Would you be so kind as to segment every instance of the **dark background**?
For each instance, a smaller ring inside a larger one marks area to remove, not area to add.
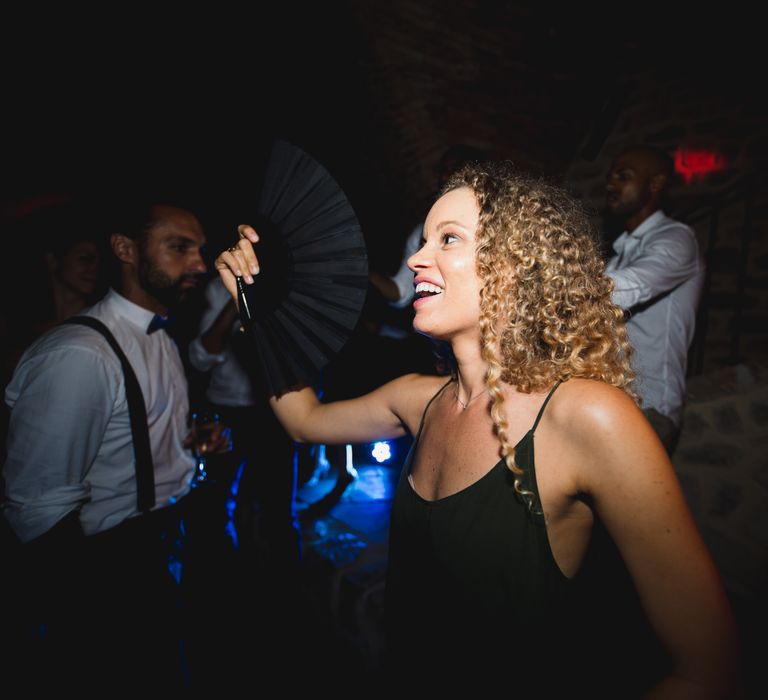
[[[678,214],[695,226],[713,274],[704,296],[708,334],[698,342],[698,371],[746,359],[765,359],[768,342],[768,246],[765,235],[768,134],[764,93],[761,26],[745,2],[707,9],[650,3],[621,7],[565,7],[507,1],[353,0],[309,4],[288,0],[239,10],[114,7],[107,9],[50,8],[8,9],[4,18],[0,57],[0,240],[3,246],[0,295],[17,313],[37,272],[33,242],[18,233],[18,215],[52,198],[79,194],[94,200],[155,190],[185,204],[200,216],[209,239],[208,262],[233,241],[236,224],[250,221],[270,140],[280,136],[300,146],[327,168],[344,189],[360,219],[371,267],[390,274],[398,267],[405,238],[424,215],[434,196],[437,160],[449,145],[463,141],[563,184],[587,204],[599,227],[605,174],[615,151],[628,142],[649,142],[672,151],[683,147],[718,152],[727,160],[725,170],[677,188]],[[734,200],[741,209],[720,213],[716,237],[710,234],[713,207]],[[747,213],[747,179],[758,194]]]
[[[768,339],[768,244],[766,240],[768,137],[764,75],[766,38],[763,24],[747,3],[696,4],[626,3],[568,5],[480,0],[359,0],[308,4],[291,0],[236,10],[219,7],[138,10],[135,5],[5,8],[0,33],[0,260],[3,306],[24,307],[26,283],[38,273],[32,242],[18,237],[18,216],[49,198],[79,194],[98,199],[105,194],[129,195],[151,189],[185,201],[201,217],[209,239],[209,262],[234,239],[236,225],[249,219],[267,146],[276,135],[296,143],[322,163],[341,184],[359,216],[372,268],[394,273],[406,238],[432,201],[438,157],[450,144],[464,141],[564,184],[585,201],[599,223],[605,173],[614,152],[627,142],[650,142],[672,151],[683,147],[721,153],[725,170],[676,188],[677,213],[696,228],[711,274],[702,301],[709,334],[699,339],[697,371],[715,371],[741,363],[767,363]],[[731,592],[743,600],[739,618],[753,622],[754,639],[763,639],[768,531],[765,516],[765,441],[753,437],[766,420],[765,400],[733,397],[734,410],[752,421],[739,432],[727,420],[731,397],[718,383],[712,410],[689,441],[699,452],[680,451],[675,465],[687,473],[686,491]],[[371,380],[371,360],[359,354],[358,376]],[[755,643],[751,664],[761,669],[762,653]]]
[[[625,109],[627,94],[641,80],[654,81],[654,70],[703,86],[707,94],[749,104],[761,90],[758,32],[748,13],[731,4],[711,16],[646,4],[624,9],[565,9],[515,2],[336,2],[307,4],[292,1],[248,7],[247,11],[199,10],[140,12],[128,6],[108,10],[36,9],[6,14],[2,46],[2,111],[0,118],[2,201],[12,209],[16,200],[43,192],[118,188],[129,191],[153,184],[187,193],[206,220],[213,247],[230,238],[233,223],[247,213],[265,140],[276,134],[297,143],[324,164],[342,185],[359,214],[374,266],[390,271],[397,265],[403,241],[430,201],[435,183],[434,164],[450,143],[466,141],[560,180],[579,156],[594,160]]]

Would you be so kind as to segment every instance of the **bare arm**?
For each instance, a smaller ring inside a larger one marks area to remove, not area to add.
[[[374,440],[396,438],[415,431],[423,409],[441,378],[411,374],[396,379],[363,396],[354,399],[321,404],[312,389],[307,387],[270,399],[270,404],[281,423],[292,438],[300,442],[335,444],[369,442]]]
[[[296,441],[331,444],[368,442],[377,439],[400,437],[408,431],[414,431],[421,416],[421,412],[429,399],[437,390],[443,378],[411,374],[396,379],[365,395],[354,399],[324,404],[320,402],[312,389],[307,387],[269,399],[273,410],[288,434]],[[259,266],[252,244],[259,239],[252,226],[242,225],[237,228],[240,238],[237,246],[222,252],[216,260],[215,265],[227,290],[237,301],[236,276],[242,276],[247,284],[252,282],[252,275],[258,274]]]
[[[672,673],[649,694],[648,698],[739,698],[738,645],[735,625],[720,577],[692,518],[672,466],[663,448],[642,414],[627,396],[612,387],[590,382],[580,396],[574,397],[580,409],[575,412],[571,438],[576,446],[576,457],[582,461],[580,490],[591,494],[598,514],[620,551],[640,596],[646,615],[673,662]]]

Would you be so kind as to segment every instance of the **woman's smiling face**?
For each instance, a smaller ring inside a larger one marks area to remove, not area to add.
[[[479,335],[480,295],[481,281],[476,271],[475,238],[479,216],[479,210],[474,193],[467,186],[448,192],[434,204],[425,221],[422,247],[407,262],[414,275],[416,298],[413,304],[415,315],[413,324],[416,331],[440,340],[452,340],[459,334],[468,332]]]

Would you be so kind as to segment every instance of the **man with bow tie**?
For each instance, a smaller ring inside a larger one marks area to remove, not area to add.
[[[163,328],[171,310],[187,296],[206,269],[201,252],[206,239],[201,224],[189,210],[158,203],[120,208],[107,223],[116,270],[114,284],[103,300],[81,313],[91,322],[102,322],[118,345],[87,325],[59,325],[35,342],[22,357],[5,392],[10,418],[4,476],[7,488],[2,513],[21,542],[22,561],[32,578],[23,594],[34,607],[24,613],[39,614],[47,632],[29,646],[32,653],[50,654],[48,667],[42,657],[33,659],[47,681],[66,687],[87,676],[121,674],[127,683],[145,676],[171,688],[179,676],[167,649],[173,649],[172,633],[164,625],[173,612],[167,610],[168,543],[178,536],[183,503],[188,503],[195,461],[189,448],[194,440],[188,421],[188,387],[178,348]],[[206,447],[210,453],[227,450],[228,434],[217,428]],[[145,411],[136,427],[135,395]],[[146,626],[146,638],[135,638],[138,626]],[[119,350],[130,367],[126,371]]]
[[[606,273],[614,280],[613,302],[625,310],[629,339],[634,349],[633,365],[637,373],[636,389],[641,396],[643,411],[669,453],[674,450],[681,424],[688,350],[694,336],[696,313],[704,278],[704,265],[695,234],[690,227],[667,216],[663,210],[666,192],[674,173],[670,156],[658,149],[642,146],[624,150],[615,158],[608,175],[606,189],[606,215],[622,224],[624,231],[612,244],[616,255],[607,262]]]

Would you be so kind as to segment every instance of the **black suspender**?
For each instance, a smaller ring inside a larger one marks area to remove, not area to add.
[[[87,326],[102,334],[111,346],[120,361],[124,374],[126,395],[129,411],[136,466],[137,504],[139,512],[148,512],[155,504],[154,468],[151,451],[147,421],[146,409],[142,392],[134,371],[116,340],[105,324],[95,318],[86,316],[75,316],[68,319],[63,323]]]

